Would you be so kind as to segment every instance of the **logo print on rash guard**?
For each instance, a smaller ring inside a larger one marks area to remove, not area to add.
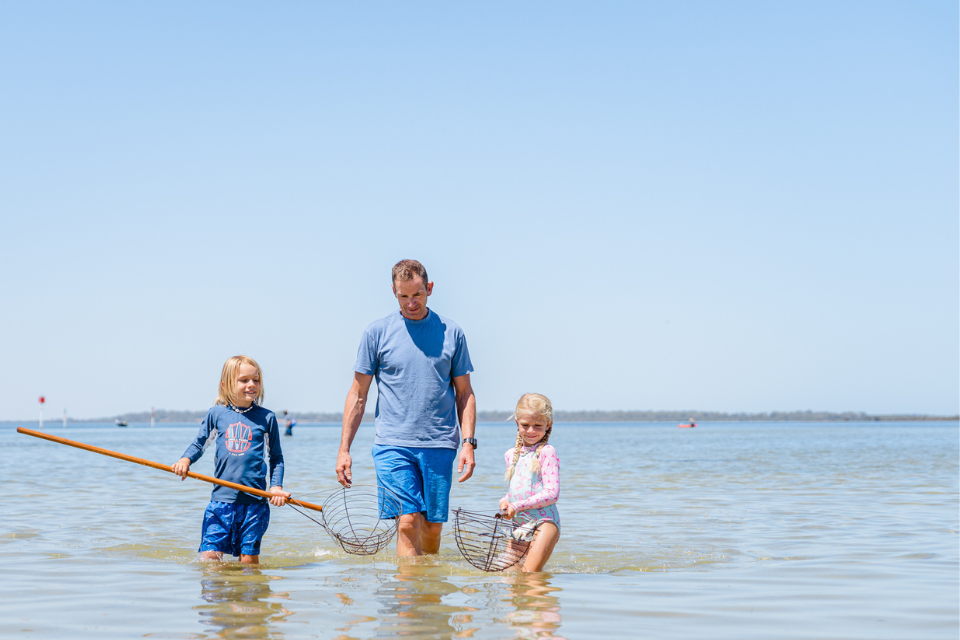
[[[249,449],[252,441],[252,436],[251,427],[240,422],[229,425],[225,436],[225,443],[229,452],[234,453],[244,453]]]

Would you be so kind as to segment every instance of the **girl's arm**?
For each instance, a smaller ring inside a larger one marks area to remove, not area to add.
[[[499,507],[500,511],[504,511],[506,507],[509,503],[509,486],[507,492],[500,500]],[[506,467],[506,469],[509,469],[512,461],[513,453],[512,449],[505,452],[504,456]]]
[[[521,511],[540,508],[557,503],[559,496],[559,460],[553,447],[544,448],[540,460],[540,470],[542,489],[541,491],[529,497],[511,504],[517,512]]]

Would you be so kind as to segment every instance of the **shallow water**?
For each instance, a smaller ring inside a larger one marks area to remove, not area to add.
[[[545,574],[486,574],[471,567],[459,555],[448,525],[439,556],[400,562],[388,550],[368,559],[342,553],[318,526],[288,508],[274,509],[259,568],[194,562],[210,485],[15,433],[11,425],[0,426],[0,442],[9,457],[0,474],[7,495],[0,508],[0,637],[148,638],[719,638],[956,639],[960,630],[958,532],[958,424],[954,423],[712,424],[680,430],[673,424],[558,424],[551,439],[561,458],[563,534]],[[285,488],[306,500],[318,503],[338,486],[333,475],[339,427],[301,425],[283,442],[287,469]],[[50,433],[161,462],[175,462],[195,433],[196,425],[116,428],[109,424],[46,428]],[[504,491],[502,455],[516,437],[509,424],[482,424],[476,477],[454,488],[450,505],[492,513]],[[355,482],[374,481],[369,453],[373,428],[364,425],[354,446]],[[210,451],[193,470],[212,474]]]

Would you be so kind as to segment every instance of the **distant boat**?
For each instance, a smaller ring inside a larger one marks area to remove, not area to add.
[[[123,420],[116,419],[115,422],[117,427],[127,427],[128,425],[129,424],[125,421],[121,421]]]
[[[689,423],[679,424],[678,423],[678,428],[694,428],[698,425],[694,422]]]

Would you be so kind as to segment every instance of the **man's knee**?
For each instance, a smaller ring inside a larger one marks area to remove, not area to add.
[[[408,537],[419,536],[421,532],[421,528],[423,521],[422,515],[418,513],[411,514],[404,514],[399,517],[398,526],[399,533]]]

